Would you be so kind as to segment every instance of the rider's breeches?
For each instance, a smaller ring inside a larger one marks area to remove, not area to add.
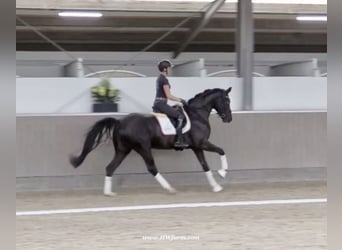
[[[179,111],[172,107],[168,105],[166,101],[162,101],[156,100],[154,103],[153,108],[153,112],[157,112],[164,113],[173,118],[178,119],[180,118],[183,119],[185,118],[183,114]]]

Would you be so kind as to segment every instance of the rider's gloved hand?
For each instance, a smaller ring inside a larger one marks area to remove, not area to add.
[[[187,101],[183,99],[180,99],[183,106],[184,106],[188,105]]]

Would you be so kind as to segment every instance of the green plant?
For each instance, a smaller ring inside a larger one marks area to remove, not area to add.
[[[102,79],[98,85],[91,88],[91,92],[92,96],[94,99],[95,103],[116,103],[120,100],[119,93],[120,95],[120,90],[114,87],[111,87],[111,84],[109,80],[107,79]]]

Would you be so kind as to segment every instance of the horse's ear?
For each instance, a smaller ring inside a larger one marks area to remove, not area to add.
[[[229,87],[226,91],[225,89],[225,93],[227,96],[229,92],[230,94],[232,87]]]

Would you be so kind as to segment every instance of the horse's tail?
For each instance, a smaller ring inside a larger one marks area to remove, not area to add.
[[[112,118],[105,118],[101,120],[100,120],[93,125],[89,130],[86,136],[81,154],[78,156],[70,156],[70,163],[76,168],[81,165],[84,160],[88,154],[98,146],[101,142],[104,136],[106,136],[104,139],[106,140],[110,138],[115,129],[115,126],[120,123],[120,121],[116,119]]]

